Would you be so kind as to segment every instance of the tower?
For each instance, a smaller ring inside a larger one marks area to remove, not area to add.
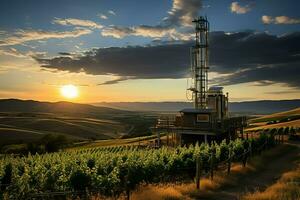
[[[193,95],[194,107],[196,109],[207,109],[207,103],[208,81],[208,41],[209,27],[209,23],[206,17],[201,16],[193,20],[193,23],[195,23],[195,45],[191,49],[191,64],[192,82],[192,86],[188,90],[192,91]]]
[[[191,91],[194,103],[194,108],[186,108],[181,110],[171,121],[169,116],[165,119],[159,119],[157,125],[152,130],[156,131],[158,138],[158,146],[160,143],[160,133],[164,132],[168,134],[171,133],[172,137],[172,141],[175,140],[175,145],[187,144],[191,143],[202,142],[206,143],[215,140],[237,137],[237,133],[238,129],[243,134],[243,128],[247,126],[247,121],[246,117],[237,117],[233,118],[229,116],[228,107],[228,93],[224,94],[223,91],[223,87],[219,86],[212,86],[208,88],[208,53],[209,44],[208,40],[209,34],[209,23],[206,17],[199,17],[193,20],[195,24],[195,43],[191,48],[190,52],[191,66],[191,75],[192,83],[188,87],[187,92]]]

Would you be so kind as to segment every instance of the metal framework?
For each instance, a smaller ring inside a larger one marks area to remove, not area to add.
[[[208,41],[209,27],[209,23],[206,17],[201,16],[192,21],[195,23],[195,45],[191,49],[191,62],[192,82],[193,86],[187,89],[192,91],[194,104],[195,109],[207,109],[207,102],[208,80],[208,48],[209,44]]]

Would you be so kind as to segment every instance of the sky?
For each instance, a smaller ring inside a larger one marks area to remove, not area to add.
[[[83,103],[105,102],[164,101],[187,101],[187,85],[190,67],[189,50],[194,40],[192,20],[199,15],[207,16],[210,23],[210,57],[209,86],[219,85],[224,87],[224,91],[229,92],[230,101],[247,101],[269,99],[293,99],[300,98],[300,1],[296,0],[221,0],[79,0],[1,0],[0,5],[0,98],[8,98],[31,99],[43,101],[62,101],[67,100]],[[76,86],[79,91],[78,98],[68,99],[60,93],[60,87],[69,84]]]

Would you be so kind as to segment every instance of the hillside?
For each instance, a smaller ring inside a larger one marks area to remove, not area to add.
[[[295,109],[282,112],[272,114],[263,116],[256,119],[254,120],[257,121],[262,121],[277,120],[287,117],[291,117],[300,115],[300,107]]]
[[[55,103],[34,101],[30,100],[6,99],[2,99],[0,102],[0,145],[7,144],[28,142],[39,139],[46,134],[58,134],[67,136],[69,139],[77,141],[90,140],[97,140],[118,138],[125,135],[136,134],[146,134],[154,119],[154,117],[150,118],[141,113],[132,112],[109,108],[89,105],[66,102],[59,102]]]
[[[102,107],[85,104],[74,103],[68,102],[43,102],[30,100],[8,99],[0,99],[0,112],[13,112],[36,113],[60,113],[76,115],[95,116],[93,117],[101,116],[101,117],[105,116],[109,116],[112,114],[127,114],[130,112],[106,107]]]
[[[268,114],[277,112],[281,112],[287,110],[296,109],[294,108],[300,107],[300,99],[293,100],[270,100],[256,101],[234,102],[229,102],[229,109],[231,113],[240,113],[261,114]],[[185,108],[189,108],[193,107],[192,102],[102,102],[98,103],[94,103],[93,105],[109,107],[119,109],[135,111],[169,111],[176,112]]]
[[[250,125],[248,129],[247,130],[251,131],[261,129],[281,128],[282,127],[300,127],[300,107],[295,109],[287,111],[272,114],[263,116],[261,117],[250,120]]]

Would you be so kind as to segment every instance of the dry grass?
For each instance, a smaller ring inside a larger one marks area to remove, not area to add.
[[[265,191],[261,192],[257,191],[257,192],[247,194],[243,199],[248,200],[299,200],[300,198],[300,164],[299,164],[297,169],[287,172],[282,174],[281,178],[274,184],[267,188]]]
[[[177,188],[179,186],[165,185],[150,185],[148,186],[139,188],[141,189],[139,190],[134,193],[133,194],[131,200],[142,200],[140,199],[147,200],[169,200],[173,199],[172,200],[186,199],[180,192]]]
[[[131,199],[134,200],[180,200],[184,199],[185,200],[194,199],[200,196],[204,196],[208,193],[210,193],[219,188],[224,184],[234,184],[235,180],[234,176],[232,177],[233,174],[244,174],[248,171],[254,169],[251,167],[243,167],[239,164],[233,164],[231,171],[231,175],[227,175],[223,171],[215,172],[216,173],[213,180],[209,178],[202,178],[200,182],[200,190],[196,189],[196,186],[194,182],[183,183],[177,184],[163,184],[143,186],[138,190],[134,192]]]
[[[283,145],[267,151],[260,156],[256,156],[252,158],[250,163],[245,168],[240,164],[233,164],[230,175],[226,175],[226,171],[218,170],[215,174],[213,182],[208,178],[202,178],[200,182],[200,190],[196,189],[195,183],[191,182],[178,184],[167,184],[151,185],[140,187],[140,189],[132,194],[132,200],[171,200],[207,199],[226,199],[223,192],[229,189],[234,190],[245,183],[243,181],[245,177],[254,176],[252,175],[262,170],[266,171],[266,163],[273,163],[274,158],[277,158],[295,150],[296,147],[294,147]],[[297,178],[298,185],[295,185],[292,180],[296,180],[295,177],[300,177],[300,166],[299,170],[283,174],[279,182],[266,190],[267,193],[273,192],[275,197],[279,195],[286,196],[299,194],[299,184],[300,178]],[[272,199],[265,193],[260,193],[258,192],[254,194],[249,194],[244,198],[248,200],[265,199],[263,200]],[[281,200],[296,200],[296,198],[281,198]],[[257,195],[259,198],[253,198]],[[287,180],[288,184],[284,184]],[[262,198],[260,197],[266,196],[266,198]],[[241,198],[242,194],[238,197]],[[282,190],[278,189],[282,187]],[[274,193],[275,190],[278,193]]]
[[[300,108],[296,108],[296,109],[286,111],[272,114],[263,116],[258,118],[254,119],[255,121],[263,119],[269,119],[281,117],[287,116],[298,115],[300,114]]]
[[[255,127],[247,129],[245,130],[248,131],[252,131],[266,129],[278,128],[287,127],[300,127],[300,119],[296,120],[294,120],[292,121],[279,123],[266,125],[263,125],[263,123],[255,123],[253,124]]]

